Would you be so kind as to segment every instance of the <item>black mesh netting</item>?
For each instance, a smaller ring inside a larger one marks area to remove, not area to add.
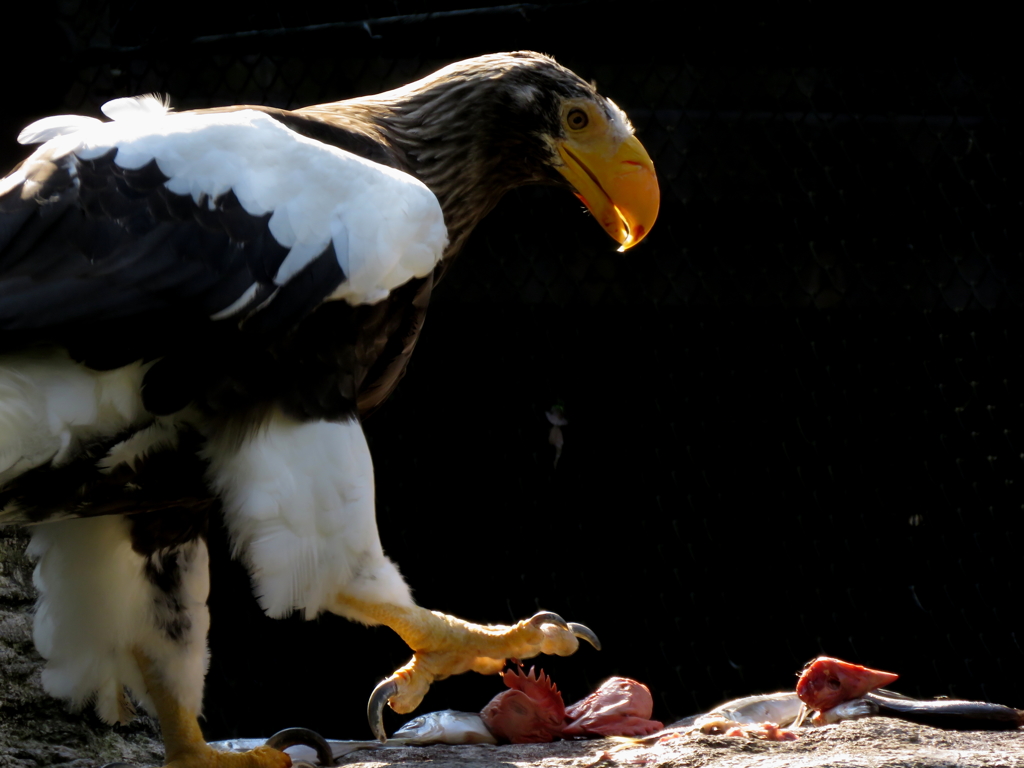
[[[179,109],[242,102],[297,106],[398,86],[454,59],[495,50],[529,48],[552,53],[626,108],[658,169],[664,198],[659,222],[645,244],[623,257],[570,195],[531,188],[512,195],[482,225],[441,287],[407,378],[392,401],[366,424],[377,466],[379,520],[384,544],[424,605],[481,621],[508,622],[545,607],[593,627],[606,649],[540,661],[572,701],[613,673],[637,677],[654,690],[657,716],[669,721],[732,696],[788,687],[803,662],[821,652],[899,672],[905,693],[985,698],[1024,708],[1024,610],[1021,593],[1024,396],[1021,258],[1021,76],[1001,55],[1003,19],[923,18],[824,18],[811,6],[785,16],[588,1],[474,11],[472,3],[351,3],[322,13],[252,2],[239,17],[186,2],[168,16],[141,15],[134,4],[64,2],[37,26],[45,31],[9,51],[4,157],[15,163],[21,152],[11,140],[20,126],[44,113],[95,113],[108,98],[151,91],[168,92]],[[367,630],[336,619],[272,621],[260,616],[241,568],[220,563],[214,569],[212,651],[206,706],[208,737],[256,736],[298,723],[337,737],[366,737],[364,702],[374,684],[409,656],[387,630]],[[465,676],[436,685],[421,709],[478,709],[501,687],[498,679]],[[565,449],[556,469],[544,411],[565,407]],[[215,533],[216,554],[227,557],[223,533]]]

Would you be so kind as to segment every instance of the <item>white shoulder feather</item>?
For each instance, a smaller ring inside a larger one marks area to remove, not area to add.
[[[113,120],[130,120],[167,114],[170,110],[169,100],[156,94],[147,94],[142,96],[119,98],[106,102],[101,108],[102,113]]]

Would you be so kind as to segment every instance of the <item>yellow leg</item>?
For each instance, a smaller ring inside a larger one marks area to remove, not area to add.
[[[600,649],[600,644],[593,632],[583,625],[567,623],[555,614],[541,613],[511,626],[488,626],[475,624],[437,612],[432,612],[418,606],[406,607],[385,603],[371,603],[341,594],[336,597],[342,613],[357,619],[390,627],[413,649],[413,658],[377,687],[370,699],[368,713],[371,727],[378,738],[386,738],[380,718],[385,701],[396,713],[410,712],[418,706],[434,681],[468,671],[494,675],[501,670],[506,659],[527,659],[539,654],[570,655],[578,649],[578,636]]]
[[[134,649],[133,654],[140,669],[149,694],[154,704],[161,728],[167,760],[166,768],[288,768],[291,764],[291,758],[283,752],[265,746],[243,753],[231,753],[215,750],[207,745],[203,737],[196,715],[185,708],[176,700],[164,684],[152,661],[140,649]]]

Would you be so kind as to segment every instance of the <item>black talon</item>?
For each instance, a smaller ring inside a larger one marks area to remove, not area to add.
[[[398,684],[394,678],[387,678],[377,685],[372,693],[367,706],[367,714],[370,727],[374,737],[384,744],[387,740],[387,735],[383,725],[383,710],[390,698],[398,693]]]
[[[582,624],[572,622],[567,626],[577,638],[584,639],[597,650],[601,650],[602,646],[596,634],[588,627]]]
[[[316,751],[319,763],[323,766],[334,766],[333,751],[327,742],[319,733],[306,728],[295,727],[283,729],[272,736],[264,743],[270,747],[282,751],[292,746],[301,745],[309,747]]]
[[[552,612],[539,612],[530,619],[530,623],[538,627],[544,624],[553,624],[565,630],[570,630],[570,625],[559,615]]]

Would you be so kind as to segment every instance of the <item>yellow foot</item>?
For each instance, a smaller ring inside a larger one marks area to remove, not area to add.
[[[192,747],[186,750],[180,750],[163,768],[289,768],[292,764],[291,758],[285,753],[268,746],[261,746],[244,753],[218,751],[204,744]]]
[[[225,752],[214,749],[205,743],[195,714],[182,706],[165,683],[153,660],[137,647],[133,652],[160,723],[167,761],[165,768],[289,768],[292,764],[290,756],[283,752],[270,746],[262,746],[243,753]],[[296,741],[277,744],[282,750]]]
[[[418,706],[434,681],[468,671],[491,675],[501,671],[506,659],[522,660],[541,654],[569,656],[579,648],[578,638],[584,639],[599,650],[600,642],[594,633],[583,624],[569,623],[555,613],[541,612],[512,626],[489,626],[473,624],[458,618],[416,607],[402,607],[389,604],[373,604],[341,595],[337,599],[350,615],[391,627],[415,652],[410,662],[379,684],[370,697],[367,714],[374,737],[386,741],[382,718],[385,703],[398,713],[410,712]]]

